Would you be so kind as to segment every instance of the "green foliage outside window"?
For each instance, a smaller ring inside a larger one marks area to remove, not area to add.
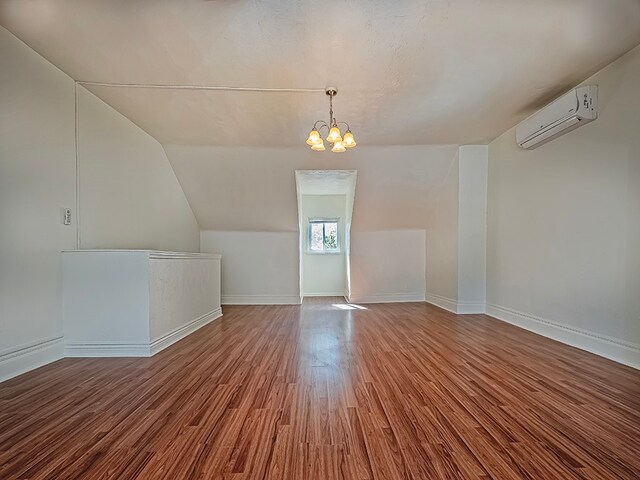
[[[309,228],[309,250],[313,252],[339,252],[338,221],[310,221]]]

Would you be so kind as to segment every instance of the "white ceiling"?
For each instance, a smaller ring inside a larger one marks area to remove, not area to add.
[[[640,43],[640,0],[365,0],[361,1],[175,0],[122,1],[92,0],[0,0],[0,23],[76,80],[123,83],[180,84],[274,88],[313,88],[336,84],[340,91],[334,106],[339,120],[349,121],[360,145],[473,143],[489,141],[516,123],[530,111]],[[324,93],[276,93],[170,90],[100,87],[89,89],[163,143],[232,146],[299,146],[315,119],[328,115]]]
[[[353,170],[296,170],[295,175],[298,195],[346,195],[354,190],[357,175],[357,171]]]

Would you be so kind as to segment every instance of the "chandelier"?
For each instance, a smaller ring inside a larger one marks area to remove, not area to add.
[[[328,133],[326,139],[331,146],[331,151],[335,153],[340,153],[345,152],[347,148],[351,148],[356,146],[356,142],[347,122],[337,122],[333,115],[333,107],[332,103],[333,97],[337,95],[337,88],[327,88],[325,92],[329,97],[329,125],[323,120],[316,121],[310,133],[306,142],[315,151],[325,151],[325,147],[320,132],[325,127]],[[345,124],[347,129],[343,138],[337,124]]]

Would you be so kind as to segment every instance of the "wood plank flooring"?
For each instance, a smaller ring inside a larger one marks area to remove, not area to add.
[[[640,372],[516,328],[482,315],[459,317],[426,304],[365,305],[366,309],[323,300],[308,302],[301,306],[225,306],[223,317],[150,359],[66,359],[0,384],[0,479],[7,479],[364,479],[640,479]]]

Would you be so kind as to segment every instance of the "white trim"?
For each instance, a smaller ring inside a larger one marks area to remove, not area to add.
[[[495,318],[552,339],[632,367],[640,369],[640,345],[556,322],[529,314],[492,304],[487,304],[486,313]]]
[[[302,303],[302,296],[298,295],[223,295],[221,299],[221,304],[226,305],[297,305]]]
[[[344,255],[344,252],[338,250],[318,251],[314,251],[306,250],[305,249],[304,254],[309,255]]]
[[[463,303],[457,302],[457,314],[484,314],[486,311],[486,307],[485,303]]]
[[[220,260],[223,256],[220,254],[206,254],[200,253],[168,252],[153,251],[149,252],[149,259],[193,259],[216,260]]]
[[[451,312],[459,315],[474,314],[484,314],[486,311],[486,307],[485,303],[458,302],[453,299],[439,295],[427,292],[425,295],[425,301]]]
[[[82,343],[66,344],[64,347],[64,353],[65,357],[150,357],[173,344],[223,315],[220,307],[152,341],[148,343],[119,343],[115,342],[105,343]]]
[[[428,303],[435,305],[448,311],[457,314],[458,312],[457,310],[458,306],[457,301],[450,298],[427,292],[425,296],[426,300],[424,300]]]
[[[352,294],[349,299],[349,303],[397,303],[420,302],[425,302],[425,297],[424,293],[388,293],[386,294],[366,294],[364,295]]]
[[[198,318],[187,324],[177,328],[170,332],[152,341],[150,345],[150,351],[151,355],[154,355],[204,326],[223,315],[220,306],[218,308]]]
[[[4,381],[57,360],[63,358],[63,336],[56,336],[10,348],[0,352],[0,382]]]
[[[193,258],[204,259],[222,259],[222,254],[206,253],[179,252],[148,250],[124,249],[79,249],[77,250],[62,250],[62,253],[66,254],[73,253],[124,253],[122,252],[131,253],[145,253],[149,255],[149,258],[158,259],[189,259]]]
[[[308,293],[304,293],[303,297],[344,297],[345,295],[343,291],[339,292],[328,292]]]
[[[110,342],[112,343],[80,343],[66,344],[64,347],[64,356],[74,358],[78,357],[82,358],[105,357],[151,357],[150,344],[146,344],[142,343],[138,344],[120,343]]]

